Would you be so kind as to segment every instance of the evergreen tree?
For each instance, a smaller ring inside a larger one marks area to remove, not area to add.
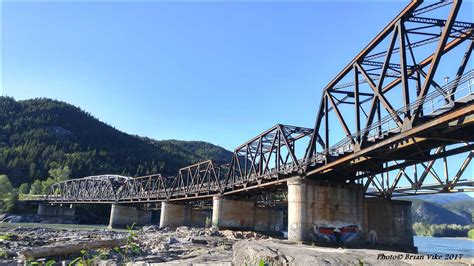
[[[10,193],[11,193],[13,188],[11,183],[8,177],[9,176],[4,175],[0,175],[0,199],[6,196]]]
[[[30,185],[26,183],[22,183],[19,188],[19,193],[22,194],[28,194],[30,190]]]
[[[42,186],[41,181],[37,179],[37,180],[34,181],[31,186],[30,190],[30,194],[35,195],[40,195],[42,192]]]

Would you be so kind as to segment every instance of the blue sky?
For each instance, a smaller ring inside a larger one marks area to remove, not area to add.
[[[2,4],[2,93],[20,100],[38,97],[45,97],[62,100],[80,107],[101,120],[125,132],[158,139],[202,140],[222,146],[230,150],[266,129],[277,123],[312,127],[323,88],[409,1],[319,2],[178,2],[74,1],[31,2],[7,1]]]

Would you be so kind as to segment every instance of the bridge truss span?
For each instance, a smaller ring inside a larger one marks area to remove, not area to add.
[[[109,203],[118,201],[123,190],[123,185],[129,181],[132,178],[118,175],[102,175],[98,176],[91,176],[82,178],[63,181],[52,185],[46,198],[47,201],[54,202],[84,202],[82,203],[94,202]]]
[[[230,190],[243,187],[259,184],[284,177],[290,174],[301,173],[301,160],[297,153],[297,145],[306,147],[314,130],[307,128],[278,124],[262,133],[236,148],[233,155],[225,182],[225,188]]]

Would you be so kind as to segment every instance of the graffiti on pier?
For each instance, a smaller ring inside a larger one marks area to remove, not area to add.
[[[318,242],[326,242],[331,243],[344,244],[355,241],[359,237],[360,233],[360,227],[355,224],[351,224],[347,225],[334,225],[330,226],[320,225],[314,225],[313,236],[314,240]]]

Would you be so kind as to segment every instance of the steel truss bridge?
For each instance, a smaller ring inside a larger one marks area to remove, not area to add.
[[[214,195],[232,195],[247,196],[278,192],[285,187],[287,178],[297,176],[329,182],[358,183],[363,185],[368,196],[389,197],[446,192],[473,191],[473,171],[468,171],[474,152],[474,71],[468,68],[474,44],[474,23],[456,21],[462,2],[458,0],[425,4],[421,1],[412,1],[324,88],[313,128],[307,128],[278,124],[236,148],[229,164],[216,166],[212,161],[206,161],[180,169],[175,177],[165,177],[158,174],[134,178],[116,175],[101,175],[69,180],[53,185],[44,200],[53,203],[148,203],[164,201],[207,199]],[[446,75],[450,75],[451,81],[444,80]]]

